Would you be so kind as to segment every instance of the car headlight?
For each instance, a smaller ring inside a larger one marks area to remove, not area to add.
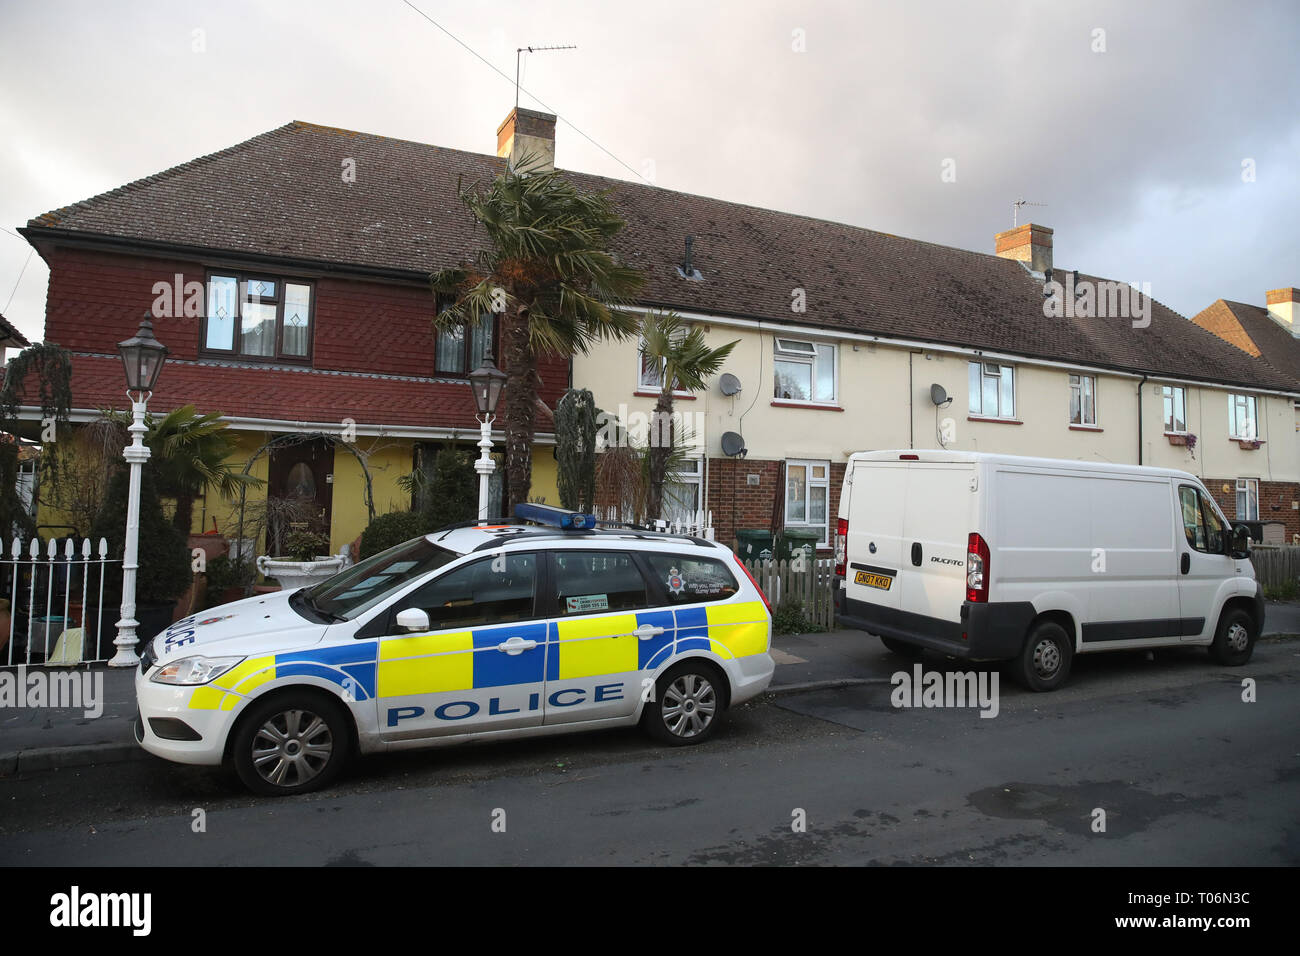
[[[218,657],[193,656],[164,664],[150,677],[150,681],[168,684],[183,685],[198,685],[205,684],[228,671],[246,658],[240,656]]]

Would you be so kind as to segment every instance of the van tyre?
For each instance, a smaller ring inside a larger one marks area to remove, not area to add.
[[[918,646],[889,637],[881,636],[880,640],[887,650],[896,655],[908,660],[919,660],[923,655],[923,649]]]
[[[254,703],[245,714],[233,739],[231,756],[235,771],[246,787],[260,795],[287,796],[311,792],[328,785],[338,776],[350,755],[352,747],[348,718],[341,706],[322,694],[289,691]]]
[[[1248,612],[1240,608],[1227,610],[1222,616],[1213,641],[1210,647],[1210,655],[1217,663],[1227,666],[1240,666],[1248,662],[1252,655],[1255,642],[1257,637],[1254,619]]]
[[[641,720],[642,728],[658,741],[673,746],[684,746],[702,743],[714,734],[722,716],[724,696],[718,672],[710,667],[691,660],[671,667],[656,681],[654,699],[646,702]]]
[[[1043,621],[1032,629],[1019,657],[1015,662],[1013,675],[1017,681],[1030,690],[1037,692],[1046,692],[1055,690],[1062,686],[1068,677],[1073,657],[1073,641],[1065,629],[1059,624],[1052,621]]]

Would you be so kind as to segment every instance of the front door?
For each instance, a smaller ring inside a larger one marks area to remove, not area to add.
[[[276,555],[284,554],[287,536],[294,531],[310,531],[329,535],[331,529],[334,452],[332,443],[322,437],[275,447],[270,451],[267,528],[269,553]]]
[[[1215,508],[1197,487],[1181,483],[1177,488],[1184,535],[1179,548],[1181,553],[1178,580],[1180,612],[1180,634],[1184,640],[1197,640],[1217,626],[1217,621],[1211,618],[1222,582],[1235,574],[1234,560],[1225,552],[1228,533]]]

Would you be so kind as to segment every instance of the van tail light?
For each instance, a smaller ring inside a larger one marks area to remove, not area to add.
[[[834,555],[835,559],[834,572],[837,577],[846,577],[848,520],[844,518],[838,518],[834,549]]]
[[[769,599],[763,590],[738,555],[733,554],[733,557],[745,575],[758,592],[768,610],[770,615],[772,611],[772,607]]]
[[[968,537],[967,572],[967,583],[966,598],[967,602],[987,603],[990,568],[990,552],[987,544],[978,533],[970,533]]]

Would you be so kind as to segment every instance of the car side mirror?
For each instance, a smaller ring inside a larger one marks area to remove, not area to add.
[[[1251,547],[1251,540],[1248,527],[1242,524],[1234,527],[1231,542],[1231,550],[1233,558],[1249,558]]]
[[[430,623],[428,615],[425,611],[419,608],[408,608],[398,612],[396,619],[396,625],[399,630],[414,633],[430,631]]]

